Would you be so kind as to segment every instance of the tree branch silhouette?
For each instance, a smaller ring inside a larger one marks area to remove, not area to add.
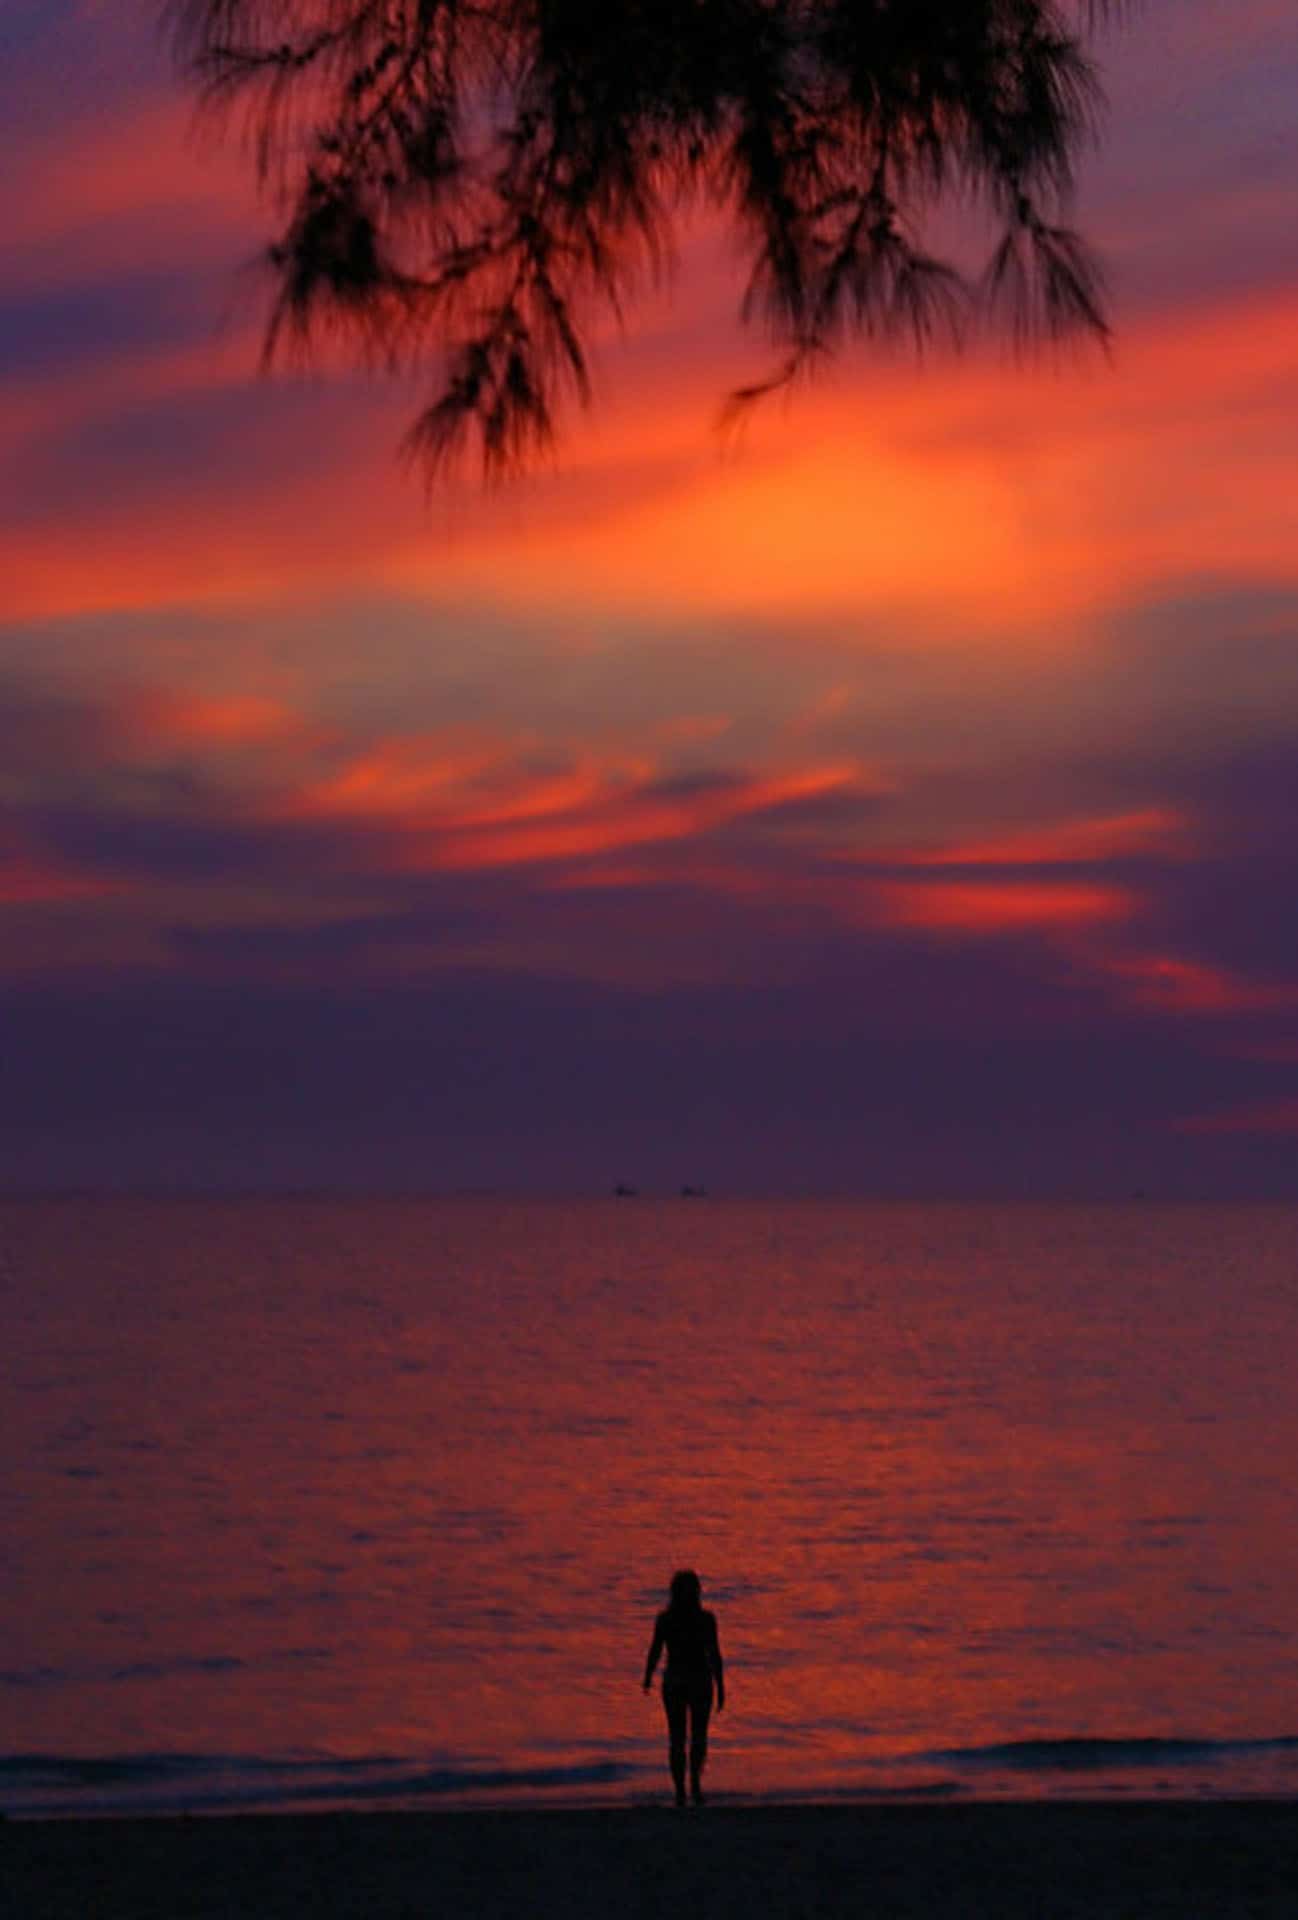
[[[1093,130],[1101,94],[1084,42],[1096,18],[1118,0],[598,0],[170,0],[177,57],[208,110],[242,118],[261,182],[280,208],[281,231],[267,254],[276,287],[265,343],[267,361],[338,337],[371,362],[433,370],[438,384],[405,443],[431,480],[476,438],[488,476],[520,468],[553,443],[564,402],[590,400],[589,333],[603,314],[619,315],[672,254],[676,221],[690,205],[706,204],[737,233],[752,267],[742,314],[765,322],[779,353],[771,378],[731,394],[730,415],[803,374],[851,337],[960,338],[979,313],[1005,318],[1017,342],[1076,331],[1107,338],[1100,275],[1087,245],[1064,220],[1079,150]],[[924,244],[933,214],[956,199],[984,204],[1001,230],[985,273],[971,282]]]

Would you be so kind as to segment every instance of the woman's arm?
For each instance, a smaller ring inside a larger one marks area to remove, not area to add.
[[[655,1622],[655,1626],[646,1661],[643,1686],[646,1693],[650,1688],[654,1672],[664,1644],[664,1636],[661,1614]]]
[[[716,1690],[716,1701],[718,1713],[724,1708],[725,1700],[724,1667],[715,1616],[709,1613],[708,1618],[708,1659]]]

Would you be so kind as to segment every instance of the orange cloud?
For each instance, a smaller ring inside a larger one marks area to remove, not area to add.
[[[652,769],[645,763],[611,772],[592,761],[555,775],[528,776],[520,773],[498,749],[480,747],[453,752],[443,742],[386,741],[310,791],[303,803],[305,810],[320,815],[364,816],[415,832],[423,828],[460,832],[542,820],[606,802],[624,781],[649,779]]]
[[[1141,1007],[1174,1014],[1221,1015],[1278,1010],[1298,1006],[1298,984],[1258,984],[1204,963],[1158,952],[1107,956],[1102,963],[1103,970],[1123,987],[1126,997]]]
[[[975,360],[917,371],[895,365],[839,376],[758,420],[739,458],[710,457],[700,401],[726,384],[723,346],[682,415],[682,396],[645,392],[575,437],[568,456],[582,468],[628,466],[675,449],[684,462],[671,480],[565,521],[483,527],[459,552],[395,551],[386,577],[432,595],[471,578],[482,591],[484,554],[508,546],[509,566],[494,568],[488,592],[497,604],[634,610],[650,617],[756,615],[766,622],[841,621],[844,644],[873,638],[869,619],[887,614],[946,641],[954,628],[988,644],[1041,649],[1071,641],[1073,617],[1185,577],[1215,572],[1291,584],[1298,579],[1290,503],[1298,486],[1293,430],[1298,398],[1291,343],[1298,325],[1298,287],[1175,320],[1157,317],[1125,332],[1116,366],[1067,371]]]
[[[1298,579],[1293,503],[1298,287],[1123,324],[1116,364],[1021,366],[983,357],[917,367],[895,357],[847,357],[822,385],[761,412],[731,459],[712,431],[719,399],[735,380],[766,364],[764,348],[739,340],[732,322],[736,274],[714,213],[684,236],[684,266],[673,307],[658,294],[637,310],[637,336],[608,350],[607,398],[590,422],[572,421],[558,484],[541,475],[515,501],[483,503],[475,489],[455,496],[456,525],[430,518],[391,457],[414,397],[407,386],[330,393],[328,424],[306,410],[284,425],[275,460],[205,481],[204,451],[118,501],[111,486],[50,504],[0,541],[0,573],[12,608],[24,616],[319,592],[342,580],[533,613],[540,607],[653,619],[748,614],[785,629],[830,619],[847,647],[872,640],[879,617],[904,619],[912,645],[954,630],[984,646],[1069,642],[1069,620],[1175,576],[1246,572],[1259,581]],[[97,364],[23,383],[10,382],[0,433],[21,472],[25,455],[160,396],[246,387],[258,362],[253,333],[214,344],[233,303],[236,268],[257,252],[272,224],[236,140],[219,150],[195,148],[189,102],[171,90],[127,112],[105,101],[92,124],[46,132],[12,157],[23,188],[7,237],[31,285],[228,257],[232,300],[212,314],[213,345],[178,352],[104,346]]]
[[[907,868],[1093,864],[1156,851],[1164,856],[1177,850],[1186,825],[1182,816],[1170,808],[1153,807],[1121,814],[1048,823],[986,840],[905,849],[883,857]]]
[[[310,413],[288,416],[276,458],[208,478],[200,461],[146,498],[82,497],[0,540],[0,566],[15,613],[40,615],[323,592],[340,581],[439,601],[582,619],[757,618],[797,641],[804,622],[829,623],[845,648],[873,640],[878,619],[901,623],[913,646],[953,637],[1013,652],[1076,644],[1076,617],[1193,574],[1298,582],[1290,502],[1298,488],[1295,290],[1127,329],[1114,370],[1009,366],[978,359],[924,369],[872,362],[759,417],[743,452],[724,460],[712,429],[716,400],[734,373],[734,335],[706,333],[683,375],[640,341],[624,349],[610,400],[590,422],[573,421],[558,479],[541,474],[516,495],[485,501],[471,484],[432,517],[392,457],[412,396],[394,387],[331,396],[328,433]],[[120,354],[61,382],[47,380],[3,436],[18,457],[61,420],[65,434],[156,394],[248,385],[257,359],[247,334],[235,346],[138,362]]]
[[[644,755],[614,759],[588,753],[562,772],[532,772],[502,745],[429,739],[384,741],[280,804],[282,816],[365,821],[384,831],[391,860],[403,868],[452,871],[549,864],[695,839],[753,815],[862,785],[860,769],[847,763],[696,783],[664,781],[656,762]]]
[[[1134,900],[1127,891],[1114,887],[1060,883],[887,883],[882,884],[875,893],[885,921],[897,926],[972,936],[1067,929],[1128,918],[1134,909]]]
[[[1057,821],[997,836],[922,845],[864,847],[846,858],[833,856],[846,867],[889,868],[914,876],[949,872],[953,877],[887,880],[871,885],[865,898],[885,923],[959,936],[1062,931],[1130,919],[1139,903],[1128,887],[1050,878],[987,881],[974,875],[1003,868],[1094,865],[1135,854],[1176,849],[1186,822],[1170,808],[1151,807],[1121,814]]]
[[[418,864],[426,857],[432,866],[449,869],[527,865],[600,855],[633,847],[689,840],[761,812],[850,787],[857,776],[854,767],[835,766],[747,779],[671,794],[643,786],[622,790],[612,787],[599,796],[598,803],[536,822],[520,816],[516,825],[479,827],[471,811],[415,856]]]
[[[129,696],[120,704],[115,716],[125,735],[219,748],[271,743],[301,735],[306,728],[302,717],[277,700],[254,694],[208,695],[155,689]]]
[[[383,866],[414,871],[478,871],[514,866],[554,868],[546,883],[570,891],[672,884],[744,901],[798,905],[850,923],[921,929],[957,936],[1066,931],[1129,919],[1139,904],[1129,888],[1058,878],[983,880],[977,872],[1005,867],[1092,864],[1174,843],[1184,824],[1180,815],[1165,807],[1052,823],[999,837],[908,848],[860,848],[852,855],[809,847],[805,866],[737,854],[719,860],[702,845],[712,834],[744,820],[830,794],[879,790],[855,763],[834,763],[700,783],[671,783],[648,755],[615,759],[588,753],[560,773],[533,773],[503,744],[430,737],[382,741],[279,805],[279,817],[365,822],[379,831]],[[672,865],[612,856],[673,848]],[[912,878],[855,878],[858,867],[894,869]],[[936,869],[968,869],[969,878],[937,878]]]

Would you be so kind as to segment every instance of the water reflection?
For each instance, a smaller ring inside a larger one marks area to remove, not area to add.
[[[736,1696],[726,1724],[726,1788],[832,1790],[934,1778],[933,1755],[1061,1739],[1246,1741],[1298,1731],[1297,1561],[1288,1478],[1298,1441],[1292,1221],[1280,1210],[1024,1210],[650,1204],[72,1203],[6,1203],[0,1228],[9,1261],[12,1574],[0,1603],[11,1748],[67,1755],[153,1753],[366,1758],[499,1770],[614,1764],[661,1776],[661,1709],[637,1694],[645,1622],[659,1605],[664,1567],[697,1565],[725,1622]],[[1201,1749],[1153,1767],[1180,1785],[1293,1776],[1288,1748]],[[1050,1791],[1070,1770],[944,1763],[979,1791]],[[1088,1771],[1088,1790],[1152,1770],[1130,1746]]]

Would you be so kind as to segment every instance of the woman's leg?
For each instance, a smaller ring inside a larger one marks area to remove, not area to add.
[[[708,1728],[713,1697],[711,1683],[693,1689],[690,1700],[690,1738],[689,1765],[691,1792],[695,1803],[702,1803],[701,1778],[706,1761]]]
[[[665,1681],[662,1695],[668,1723],[669,1737],[669,1763],[678,1805],[685,1803],[686,1727],[689,1698],[687,1690],[678,1686],[669,1686]]]

